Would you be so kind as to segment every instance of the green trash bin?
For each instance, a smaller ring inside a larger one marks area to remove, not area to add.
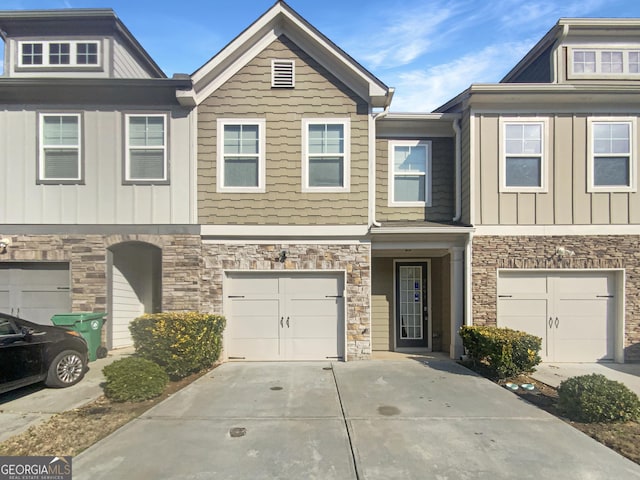
[[[103,323],[106,321],[106,312],[86,313],[74,313],[56,314],[50,319],[54,325],[59,326],[73,330],[81,334],[88,344],[88,349],[89,361],[94,361],[98,358],[102,358],[106,357],[107,351],[105,347],[101,346],[101,332]]]

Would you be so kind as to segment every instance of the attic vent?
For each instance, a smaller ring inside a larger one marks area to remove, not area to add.
[[[290,88],[295,86],[295,66],[294,61],[288,60],[272,60],[272,87],[288,87]]]

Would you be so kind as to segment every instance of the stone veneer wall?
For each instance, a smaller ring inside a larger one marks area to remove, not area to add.
[[[61,235],[49,234],[45,235],[9,235],[12,242],[6,253],[0,255],[0,262],[66,262],[70,263],[72,311],[93,311],[98,312],[107,310],[107,249],[116,244],[133,241],[149,243],[162,249],[162,308],[166,311],[197,310],[200,308],[200,294],[199,273],[201,266],[200,250],[201,249],[200,235],[154,235],[132,234],[95,235],[69,234]]]
[[[473,238],[472,275],[473,323],[479,325],[495,325],[497,314],[497,268],[525,269],[625,269],[625,361],[640,361],[640,236],[603,235],[601,236],[477,236]],[[556,247],[564,247],[574,252],[574,256],[561,258],[556,255]]]
[[[333,245],[313,244],[203,244],[202,308],[207,311],[221,312],[223,303],[222,284],[224,270],[273,271],[346,270],[347,312],[346,324],[347,332],[347,344],[345,349],[348,360],[365,359],[370,358],[371,350],[369,293],[370,289],[370,245],[366,244]],[[288,257],[284,263],[277,262],[278,253],[285,249]]]

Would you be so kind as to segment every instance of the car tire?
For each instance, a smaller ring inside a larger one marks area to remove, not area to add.
[[[82,354],[73,350],[66,350],[59,353],[50,364],[48,369],[48,373],[45,381],[45,385],[56,388],[62,388],[74,385],[80,381],[84,376],[86,368],[86,360]]]

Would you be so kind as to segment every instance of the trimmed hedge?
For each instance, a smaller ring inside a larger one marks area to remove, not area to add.
[[[206,368],[210,368],[219,357],[222,345],[222,333],[225,327],[225,318],[218,315],[194,312],[168,312],[155,314],[146,314],[132,321],[129,327],[136,351],[141,357],[148,359],[163,367],[171,378],[182,378]]]
[[[463,326],[459,331],[467,354],[475,366],[482,369],[489,376],[501,379],[525,373],[533,372],[535,366],[541,362],[539,354],[541,347],[542,339],[524,332],[503,328],[484,326]]]
[[[603,375],[595,374],[586,375],[569,378],[561,383],[558,389],[558,408],[560,412],[571,420],[587,423],[600,422],[634,421],[640,419],[640,401],[637,395],[620,382],[608,379]]]
[[[135,402],[142,401],[159,396],[164,390],[169,380],[167,373],[159,366],[153,362],[139,357],[128,357],[115,361],[102,369],[106,380],[104,388],[105,395],[112,400],[118,402],[131,401]]]

